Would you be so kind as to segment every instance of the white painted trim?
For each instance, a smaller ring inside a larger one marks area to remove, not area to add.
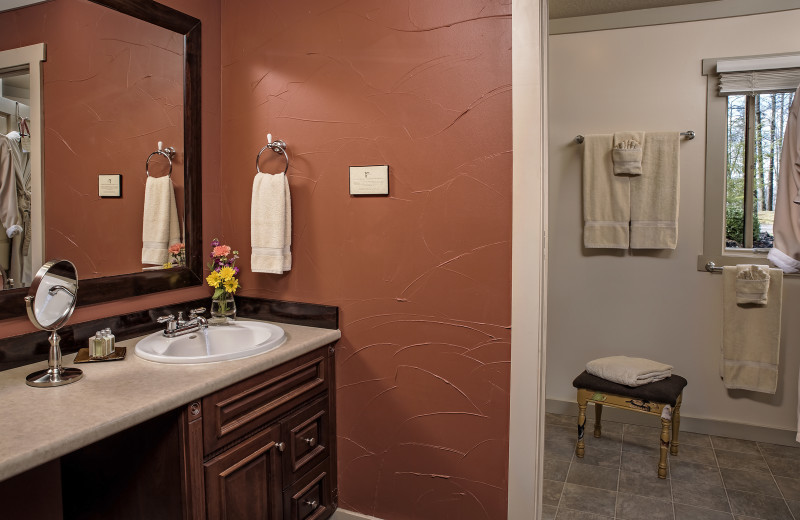
[[[547,208],[547,95],[546,91],[547,29],[547,0],[512,0],[512,86],[513,142],[512,288],[512,308],[508,504],[508,519],[519,520],[540,518],[542,500],[543,439],[545,380],[546,231]]]
[[[788,446],[797,446],[796,438],[797,432],[793,430],[785,430],[744,423],[735,423],[721,420],[687,416],[681,413],[680,431],[685,431],[711,435],[715,435],[753,441],[770,443]],[[660,426],[659,419],[654,416],[637,412],[609,407],[604,407],[602,420],[649,426]],[[577,401],[564,401],[553,399],[546,399],[546,412],[564,415],[574,415],[577,422]],[[590,412],[587,417],[595,417]]]
[[[613,13],[565,18],[551,20],[549,31],[551,35],[656,25],[743,16],[798,9],[797,0],[719,0],[712,2],[643,9]]]
[[[33,231],[30,255],[34,273],[43,264],[44,248],[43,159],[43,151],[42,84],[42,62],[46,60],[46,43],[41,43],[8,50],[0,52],[0,70],[8,68],[27,65],[29,69],[30,79],[30,93],[31,147],[30,155],[31,167],[31,224]]]
[[[337,509],[331,517],[331,520],[381,520],[379,518],[341,509]]]

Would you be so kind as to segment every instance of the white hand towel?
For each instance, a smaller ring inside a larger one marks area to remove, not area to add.
[[[736,283],[735,287],[737,304],[753,304],[766,305],[768,302],[768,291],[770,278],[769,267],[764,265],[744,264],[736,265]]]
[[[586,368],[587,372],[598,377],[621,384],[633,387],[639,386],[664,379],[672,375],[672,366],[646,359],[624,356],[612,356],[593,360],[587,363]]]
[[[740,305],[736,303],[736,283],[737,267],[726,265],[723,269],[723,331],[721,371],[725,387],[731,389],[742,389],[772,394],[776,392],[777,385],[780,342],[783,270],[770,268],[770,280],[768,292],[768,303],[764,305]]]
[[[677,244],[677,229],[679,198],[679,132],[647,132],[644,139],[642,166],[642,175],[630,177],[630,215],[631,219],[630,244],[631,249],[675,249]]]
[[[170,245],[181,242],[179,223],[173,185],[169,176],[156,178],[148,177],[146,182],[143,218],[143,228],[142,237],[143,241],[142,258],[142,264],[165,264],[169,258],[169,253],[168,249]]]
[[[291,201],[288,180],[285,173],[275,174],[257,173],[254,180],[251,205],[251,268],[253,272],[280,274],[291,269]]]
[[[642,145],[644,141],[644,132],[616,132],[614,135],[614,147],[612,151],[612,156],[615,175],[642,175],[642,162],[643,152]]]
[[[604,248],[627,249],[629,244],[630,198],[630,176],[614,176],[612,158],[613,136],[609,135],[587,135],[584,140],[583,173],[584,244],[585,248]]]

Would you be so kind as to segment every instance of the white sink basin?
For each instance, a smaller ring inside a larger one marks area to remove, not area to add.
[[[206,329],[173,338],[164,337],[162,330],[144,338],[135,345],[135,355],[147,360],[164,363],[205,363],[237,359],[260,354],[279,347],[286,339],[284,329],[273,324],[253,321],[237,321],[225,326],[210,326]]]

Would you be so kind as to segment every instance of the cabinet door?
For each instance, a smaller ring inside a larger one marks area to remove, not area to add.
[[[263,431],[222,453],[204,464],[207,512],[209,520],[223,519],[232,520],[279,520],[282,515],[282,503],[281,460],[278,446],[280,434],[280,427],[274,427]]]

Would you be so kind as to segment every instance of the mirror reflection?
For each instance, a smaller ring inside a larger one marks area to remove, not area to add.
[[[165,249],[183,241],[184,211],[183,89],[184,75],[183,35],[84,0],[54,0],[11,11],[0,12],[0,51],[41,42],[46,42],[46,59],[43,63],[42,99],[44,128],[29,128],[30,133],[40,132],[43,140],[42,175],[44,200],[36,200],[35,192],[30,206],[43,212],[43,225],[22,227],[29,243],[42,243],[46,257],[71,258],[84,279],[119,275],[162,267],[171,257]],[[168,220],[167,245],[159,245],[160,255],[148,255],[145,212],[146,161],[158,148],[158,141],[176,150],[172,158],[156,153],[147,164],[151,180],[166,177],[172,164],[168,181],[178,222]],[[5,247],[0,241],[0,264],[6,278],[14,278],[15,288],[30,284],[30,268],[13,270],[14,237]],[[4,135],[16,129],[15,113],[8,117],[4,109],[0,114],[0,132]],[[102,183],[111,179],[114,184],[110,189]],[[24,183],[10,191],[24,191]],[[9,252],[5,262],[4,246]]]

